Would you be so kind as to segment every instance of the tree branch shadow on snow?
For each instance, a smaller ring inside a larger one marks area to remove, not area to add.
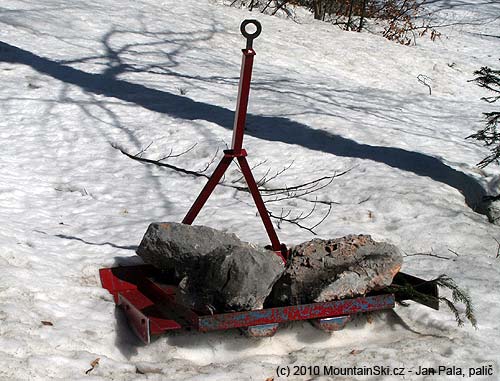
[[[439,28],[462,26],[478,26],[482,28],[487,24],[493,23],[500,19],[500,3],[496,0],[470,1],[472,0],[425,0],[425,6],[432,11],[426,16],[433,19],[432,26]],[[458,11],[454,20],[450,20],[450,11]],[[439,15],[443,13],[444,19]],[[477,12],[481,7],[481,13]]]
[[[137,245],[131,245],[125,246],[121,245],[117,245],[113,243],[109,242],[95,243],[97,242],[91,242],[78,237],[66,235],[64,234],[56,234],[55,236],[59,238],[70,240],[76,240],[88,245],[103,246],[108,245],[115,248],[127,250],[131,250],[135,251],[138,247]]]
[[[498,4],[498,0],[484,0],[481,2],[466,0],[427,0],[426,3],[427,5],[431,4],[436,6],[443,10],[450,10],[456,8],[460,8],[469,7],[476,8],[482,5],[494,5]]]
[[[309,149],[332,154],[337,156],[364,159],[386,164],[391,167],[427,177],[455,188],[463,194],[466,204],[474,211],[484,214],[485,212],[481,207],[481,200],[486,195],[485,191],[477,181],[463,172],[454,169],[432,156],[399,148],[378,146],[360,143],[344,137],[315,129],[301,123],[282,117],[249,114],[247,118],[247,134],[260,139],[301,146]],[[27,65],[40,73],[45,74],[68,84],[73,84],[90,93],[112,97],[141,106],[149,110],[165,114],[171,117],[187,120],[195,120],[199,119],[214,123],[232,131],[234,111],[219,106],[195,101],[185,96],[174,94],[116,78],[116,69],[106,71],[102,74],[89,73],[38,55],[0,41],[0,61]]]
[[[421,337],[431,337],[450,340],[451,335],[430,333],[425,333],[418,331],[410,326],[407,322],[405,322],[401,316],[393,309],[384,312],[384,320],[391,330],[396,330],[398,326],[404,329]],[[434,329],[436,332],[438,329],[431,323],[426,322],[426,329]],[[450,330],[447,327],[439,327],[439,332]]]
[[[482,25],[477,22],[481,21],[485,23],[491,22],[500,19],[500,16],[497,11],[500,10],[500,3],[496,0],[484,0],[480,1],[462,0],[426,0],[426,7],[430,6],[439,12],[444,11],[444,12],[452,10],[472,11],[472,12],[476,11],[481,7],[481,12],[484,16],[474,20],[466,21],[462,20],[457,22],[456,25]]]
[[[396,331],[402,328],[403,329],[421,337],[431,337],[445,339],[449,339],[449,336],[423,332],[418,331],[409,325],[392,309],[388,310],[374,311],[367,313],[361,313],[353,315],[353,320],[349,322],[343,330],[355,337],[359,331],[364,331],[368,325],[370,330],[376,331],[381,326],[387,327],[390,331]],[[331,334],[310,326],[305,322],[301,322],[295,321],[294,325],[302,324],[301,329],[294,330],[297,340],[303,343],[310,344],[327,341],[331,339]]]

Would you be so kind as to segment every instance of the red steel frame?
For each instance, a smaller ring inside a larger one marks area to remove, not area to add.
[[[149,343],[152,337],[172,330],[193,329],[202,332],[246,327],[254,331],[257,336],[264,336],[274,333],[280,323],[298,320],[309,320],[322,329],[328,331],[334,331],[342,328],[354,314],[394,308],[395,295],[380,290],[381,294],[360,296],[349,299],[298,305],[280,306],[268,306],[260,310],[219,313],[207,315],[199,313],[179,303],[176,297],[178,291],[176,284],[170,284],[171,280],[152,265],[129,266],[99,269],[102,286],[112,294],[116,304],[122,307],[132,328],[143,342]],[[411,299],[437,310],[439,309],[438,289],[436,285],[408,274],[398,273],[393,282],[401,286],[412,285],[415,290],[430,298],[413,298],[409,295],[399,297],[401,301]]]
[[[263,329],[275,328],[270,331],[276,331],[277,325],[273,327],[265,327],[269,324],[276,324],[299,320],[319,320],[318,324],[325,326],[327,318],[336,317],[347,321],[347,317],[354,314],[393,308],[395,301],[394,294],[384,294],[333,301],[281,307],[271,307],[260,310],[256,310],[202,315],[178,303],[176,299],[176,286],[158,282],[157,279],[167,280],[151,265],[132,266],[100,269],[100,276],[103,287],[113,295],[116,304],[122,307],[133,330],[144,343],[150,343],[152,336],[159,335],[168,331],[183,329],[192,329],[202,332],[247,327]]]
[[[243,54],[240,77],[238,98],[237,103],[233,131],[232,145],[230,150],[225,150],[224,155],[212,175],[184,218],[182,222],[185,224],[192,224],[218,183],[233,160],[237,160],[264,225],[269,238],[271,242],[272,248],[285,263],[286,261],[281,252],[281,245],[259,191],[246,158],[247,154],[246,150],[242,148],[246,119],[253,63],[255,52],[247,43],[247,48],[242,50]]]
[[[343,327],[353,314],[393,308],[396,296],[388,293],[327,302],[279,307],[271,307],[260,310],[201,315],[176,301],[177,286],[166,283],[168,279],[151,265],[133,266],[99,269],[102,286],[112,294],[116,304],[122,306],[132,327],[136,333],[145,343],[149,343],[152,335],[158,335],[167,331],[185,328],[197,330],[203,332],[242,327],[253,330],[255,336],[266,336],[275,332],[279,323],[296,320],[312,320],[321,328],[330,331]],[[272,224],[246,158],[247,152],[242,148],[254,53],[251,41],[260,34],[261,26],[256,20],[245,20],[241,27],[242,33],[247,39],[247,47],[243,51],[243,58],[233,134],[232,149],[224,151],[224,156],[182,222],[188,225],[192,223],[234,158],[238,161],[272,244],[273,250],[285,261],[280,251],[280,243]],[[439,305],[437,286],[415,277],[400,273],[395,277],[400,283],[413,285],[417,291],[434,298],[431,302],[414,299],[437,310]],[[245,31],[245,25],[252,23],[258,28],[252,35]]]

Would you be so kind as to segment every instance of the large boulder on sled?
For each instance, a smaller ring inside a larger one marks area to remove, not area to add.
[[[375,241],[368,235],[350,235],[330,240],[314,239],[296,246],[292,250],[292,256],[288,263],[287,268],[284,274],[274,287],[270,299],[271,303],[278,305],[289,305],[336,300],[365,294],[371,291],[381,289],[391,284],[394,277],[401,267],[403,258],[398,248],[391,244]]]
[[[170,280],[179,281],[178,302],[201,312],[243,310],[260,309],[284,270],[284,263],[274,252],[253,246],[240,240],[236,235],[226,233],[204,226],[193,226],[170,222],[164,223],[152,223],[147,230],[137,252],[145,262],[153,265],[170,276]]]
[[[181,281],[177,297],[181,303],[201,312],[218,311],[237,311],[262,309],[265,300],[270,293],[274,284],[284,272],[284,263],[274,252],[260,248],[255,248],[249,245],[219,247],[202,257],[200,271],[189,275]]]
[[[200,258],[217,248],[232,245],[240,245],[244,244],[235,234],[227,233],[205,226],[194,226],[172,222],[156,222],[150,224],[137,250],[137,254],[146,262],[167,273],[174,273],[180,279],[187,274],[198,271],[200,264]]]

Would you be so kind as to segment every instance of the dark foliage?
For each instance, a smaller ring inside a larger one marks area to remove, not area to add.
[[[469,136],[466,138],[473,138],[484,143],[485,146],[490,147],[491,154],[478,163],[479,167],[483,168],[492,163],[499,163],[500,153],[500,134],[498,130],[500,123],[500,111],[495,111],[483,113],[486,124],[484,128]],[[483,67],[479,70],[474,72],[476,76],[474,80],[479,86],[491,91],[494,95],[481,98],[488,103],[494,103],[500,99],[500,70],[494,70],[488,67]]]
[[[465,320],[468,320],[473,327],[477,329],[477,323],[471,299],[467,292],[459,287],[452,278],[444,274],[432,280],[426,282],[426,283],[436,285],[443,289],[448,289],[451,293],[451,300],[443,296],[439,296],[437,299],[446,305],[454,315],[458,326],[463,326]],[[404,300],[412,299],[420,302],[424,304],[427,302],[432,302],[433,297],[427,295],[420,292],[413,286],[409,284],[401,285],[394,284],[389,287],[386,290],[395,294],[399,303],[404,306],[409,306]],[[464,312],[462,313],[457,306],[460,302],[464,307]]]
[[[369,19],[383,27],[382,35],[386,38],[404,44],[409,45],[414,42],[416,37],[428,34],[432,40],[438,38],[440,34],[426,23],[417,26],[417,22],[424,11],[424,6],[427,0],[233,0],[230,5],[244,6],[251,10],[255,10],[273,15],[279,12],[289,16],[294,15],[290,6],[301,6],[313,13],[315,19],[334,23],[346,30],[361,32],[365,27],[366,21]]]

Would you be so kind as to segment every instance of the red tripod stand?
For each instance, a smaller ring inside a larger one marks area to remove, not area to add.
[[[184,224],[192,224],[194,220],[233,160],[237,160],[241,169],[266,230],[271,242],[272,248],[281,259],[286,262],[284,256],[286,248],[281,245],[278,237],[275,231],[246,158],[247,154],[246,150],[242,148],[251,80],[253,61],[256,54],[252,47],[253,40],[259,36],[261,32],[261,24],[256,20],[245,20],[241,25],[241,32],[247,40],[246,48],[242,50],[243,54],[239,86],[239,90],[234,123],[232,144],[231,149],[224,151],[224,155],[206,185],[202,190],[183,220]],[[248,24],[253,24],[256,28],[255,33],[248,33],[245,28]]]

